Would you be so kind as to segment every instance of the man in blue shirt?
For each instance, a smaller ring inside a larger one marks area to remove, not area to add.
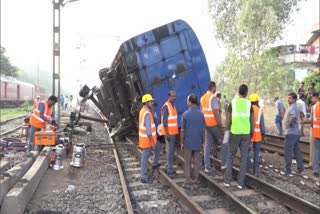
[[[278,134],[281,135],[283,134],[282,122],[285,112],[285,108],[283,103],[280,99],[279,101],[279,97],[275,97],[274,99],[277,110],[277,114],[275,120],[276,125],[278,130]]]
[[[197,105],[198,103],[197,98],[195,94],[188,95],[187,103],[189,107],[187,111],[183,113],[181,120],[181,130],[180,134],[181,142],[181,149],[184,153],[185,165],[185,176],[186,180],[184,186],[189,187],[192,183],[190,172],[191,170],[191,159],[193,159],[194,172],[193,179],[195,183],[199,183],[198,179],[200,168],[200,153],[204,139],[206,122],[205,122],[203,113],[199,109]]]
[[[297,93],[291,92],[293,93],[288,94],[288,100],[289,108],[285,118],[285,126],[286,130],[285,143],[285,155],[286,169],[286,173],[285,171],[286,176],[292,176],[291,171],[291,169],[293,154],[295,155],[297,162],[298,173],[302,175],[304,168],[301,151],[300,150],[299,139],[300,141],[300,131],[299,127],[300,121],[300,112],[296,104],[297,97]]]

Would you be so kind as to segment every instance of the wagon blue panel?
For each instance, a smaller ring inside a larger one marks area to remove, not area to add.
[[[124,43],[121,48],[125,59],[131,53],[136,57],[136,61],[141,84],[143,88],[143,93],[149,93],[153,95],[156,100],[155,112],[159,115],[156,122],[160,123],[161,107],[167,100],[167,93],[172,90],[177,91],[177,97],[176,106],[180,116],[187,108],[186,99],[190,93],[194,93],[200,98],[203,93],[205,93],[210,77],[208,67],[205,56],[200,43],[190,26],[185,22],[181,20],[176,21],[136,36]]]

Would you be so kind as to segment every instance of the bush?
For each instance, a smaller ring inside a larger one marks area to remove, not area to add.
[[[24,101],[24,104],[23,102],[22,107],[23,111],[27,113],[32,111],[32,107],[29,103],[28,101]]]

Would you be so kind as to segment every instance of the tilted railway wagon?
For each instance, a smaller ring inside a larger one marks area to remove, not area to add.
[[[144,94],[149,93],[155,98],[155,111],[156,123],[160,124],[161,108],[168,98],[167,93],[172,90],[177,92],[177,97],[176,106],[179,116],[179,121],[183,112],[188,109],[186,101],[188,95],[192,93],[196,94],[199,98],[206,92],[208,83],[210,79],[208,67],[204,53],[199,41],[196,35],[192,29],[185,21],[178,20],[146,32],[136,36],[124,42],[120,47],[110,67],[100,70],[99,75],[102,82],[99,90],[95,90],[99,101],[101,110],[109,121],[109,126],[117,133],[127,130],[138,122],[138,116],[141,105],[141,99]]]

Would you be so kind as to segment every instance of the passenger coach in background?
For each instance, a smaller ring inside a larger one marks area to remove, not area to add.
[[[32,106],[34,100],[36,96],[40,96],[40,99],[43,99],[48,96],[46,94],[46,90],[40,87],[36,88],[33,84],[21,81],[14,78],[12,78],[1,76],[1,108],[7,108],[16,107],[20,106],[23,102],[28,101],[29,101]]]
[[[121,45],[110,67],[100,70],[99,75],[102,82],[100,88],[95,87],[90,94],[88,89],[83,89],[80,94],[87,99],[97,97],[98,106],[109,121],[109,126],[113,129],[111,134],[120,134],[128,130],[138,122],[138,114],[141,107],[141,97],[145,94],[149,93],[153,95],[155,99],[155,114],[156,124],[160,125],[161,105],[167,101],[167,91],[176,91],[178,95],[176,105],[179,121],[183,112],[188,109],[185,102],[189,94],[194,94],[200,98],[206,91],[207,83],[210,79],[208,67],[205,56],[199,41],[196,35],[190,26],[185,22],[180,19],[136,36],[128,40]]]

